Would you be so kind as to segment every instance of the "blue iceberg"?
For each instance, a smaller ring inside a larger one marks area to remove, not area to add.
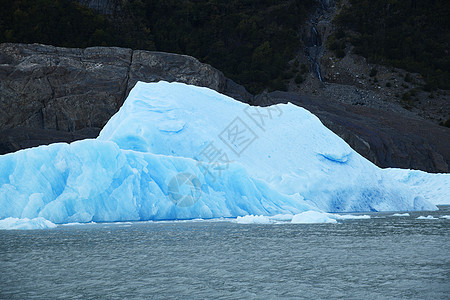
[[[450,174],[429,174],[415,170],[380,169],[354,151],[340,138],[324,126],[318,118],[303,108],[290,104],[280,104],[268,107],[249,106],[209,89],[178,83],[146,83],[138,82],[119,111],[110,119],[97,138],[74,142],[70,144],[60,143],[23,150],[0,157],[0,220],[8,218],[31,219],[42,218],[53,223],[128,221],[135,220],[172,220],[202,218],[235,217],[249,215],[299,214],[306,211],[343,212],[435,210],[438,203],[450,203]]]

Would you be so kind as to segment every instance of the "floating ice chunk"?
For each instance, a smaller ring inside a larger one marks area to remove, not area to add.
[[[333,214],[329,214],[329,217],[332,218],[343,220],[358,219],[369,219],[372,218],[368,215],[351,215],[349,214],[345,215]]]
[[[89,225],[98,224],[94,222],[83,223],[75,222],[71,222],[73,223],[69,223],[61,224],[61,226],[80,226]]]
[[[294,215],[290,214],[276,214],[278,215],[270,216],[269,218],[270,220],[279,221],[291,221]]]
[[[425,219],[430,220],[434,220],[438,219],[434,217],[431,215],[427,215],[429,216],[424,217],[426,216],[420,216],[416,218],[418,219]]]
[[[120,109],[108,122],[97,139],[89,139],[68,144],[60,143],[38,147],[0,156],[0,218],[43,218],[57,224],[96,222],[230,218],[253,214],[253,222],[303,221],[317,212],[294,216],[306,210],[339,212],[438,210],[430,201],[446,202],[450,194],[450,174],[431,174],[406,170],[380,169],[354,151],[340,138],[322,124],[318,118],[306,110],[290,103],[263,107],[250,106],[209,89],[178,83],[159,82],[149,84],[138,82]],[[331,222],[347,217],[323,214],[322,221]],[[261,216],[275,216],[267,219]]]
[[[73,223],[69,223],[61,224],[61,226],[78,226],[88,224],[90,223],[83,223],[75,222],[71,222]]]
[[[398,182],[408,185],[411,191],[419,194],[419,191],[424,200],[428,201],[437,205],[450,205],[450,173],[438,174],[432,174],[417,170],[393,169],[385,169],[385,172]]]
[[[267,217],[265,216],[257,216],[249,215],[242,217],[238,217],[236,222],[239,223],[264,224],[284,224],[288,222],[295,223],[337,223],[332,220],[349,220],[368,219],[372,218],[368,215],[349,215],[351,214],[344,215],[327,213],[312,211],[308,211],[296,215],[290,214],[279,214],[272,216]],[[293,221],[294,217],[297,218]]]
[[[10,217],[0,221],[0,229],[7,230],[20,229],[20,230],[43,229],[55,228],[58,226],[53,223],[41,217],[31,219],[25,218],[19,219],[21,218],[14,218]]]
[[[391,216],[395,217],[408,217],[411,215],[408,213],[396,213]]]
[[[119,112],[114,115],[99,135],[98,140],[115,142],[121,149],[145,149],[153,153],[194,159],[202,163],[206,161],[205,150],[217,150],[231,161],[239,163],[252,178],[257,178],[269,184],[270,188],[287,195],[299,195],[298,199],[306,199],[313,207],[321,210],[349,212],[354,211],[411,210],[437,210],[435,206],[417,197],[421,192],[410,193],[408,186],[400,184],[354,151],[341,139],[323,125],[318,118],[306,110],[292,104],[281,104],[268,107],[256,107],[241,103],[206,88],[193,87],[184,84],[163,82],[147,84],[138,82],[131,92]],[[173,126],[174,131],[161,131],[160,127],[166,124]],[[130,147],[132,139],[143,140],[137,145]],[[450,180],[441,176],[437,180]]]
[[[329,214],[321,212],[315,211],[306,211],[299,214],[294,215],[291,221],[291,223],[298,224],[306,224],[325,223],[337,223],[336,219],[332,218],[330,218]]]
[[[236,223],[243,224],[270,224],[271,222],[269,218],[269,217],[261,215],[248,215],[244,216],[238,216],[236,220]]]
[[[445,219],[450,219],[450,215],[445,215],[443,216],[439,217]]]

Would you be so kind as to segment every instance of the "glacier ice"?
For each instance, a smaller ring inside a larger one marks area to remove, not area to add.
[[[342,212],[435,210],[438,203],[450,203],[450,174],[429,174],[419,171],[378,168],[354,151],[341,139],[323,125],[318,118],[303,108],[290,104],[280,104],[268,107],[252,107],[209,89],[178,83],[147,83],[137,82],[119,111],[109,120],[97,139],[88,139],[67,144],[60,143],[28,149],[0,156],[0,220],[10,217],[32,219],[40,217],[55,223],[130,221],[135,220],[171,220],[259,215],[268,216],[288,214],[293,215],[308,211]]]
[[[22,218],[17,218],[9,217],[4,219],[0,220],[0,229],[6,229],[10,230],[17,229],[23,230],[38,229],[46,229],[55,228],[58,226],[57,225],[41,217],[33,218],[34,219]]]
[[[437,220],[438,218],[433,217],[435,216],[429,215],[428,216],[424,217],[426,216],[420,216],[415,219],[424,220]]]
[[[391,216],[395,217],[408,217],[411,215],[408,213],[396,213]]]
[[[236,220],[236,223],[243,224],[271,224],[271,220],[268,216],[258,215],[247,215],[245,216],[238,216]]]
[[[397,181],[406,184],[410,190],[422,196],[428,201],[437,205],[450,205],[450,195],[449,197],[450,189],[450,174],[429,174],[423,171],[417,170],[408,170],[392,168],[390,168],[383,170],[391,176]]]
[[[314,210],[308,210],[295,215],[291,214],[278,214],[273,216],[253,215],[238,216],[234,221],[240,224],[307,224],[330,223],[338,223],[337,220],[349,220],[370,219],[370,216],[368,215],[333,214]]]
[[[343,215],[333,214],[327,214],[332,218],[334,218],[340,220],[352,220],[365,219],[369,219],[372,218],[368,215],[351,215],[347,214]]]
[[[307,224],[326,223],[337,223],[337,222],[335,218],[331,218],[328,214],[322,212],[314,211],[307,211],[294,215],[291,221],[291,223],[296,224]]]
[[[315,211],[306,211],[299,214],[294,215],[291,220],[291,223],[298,224],[304,224],[327,223],[338,223],[337,220],[351,220],[370,219],[370,215],[355,215],[343,214],[345,215],[337,214],[332,214],[323,212]]]

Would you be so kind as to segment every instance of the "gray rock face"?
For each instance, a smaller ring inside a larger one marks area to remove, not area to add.
[[[120,106],[128,82],[127,77],[132,53],[131,49],[108,48],[68,49],[39,45],[4,44],[0,46],[0,130],[13,129],[22,127],[58,130],[70,132],[89,127],[101,128]]]
[[[32,146],[59,141],[71,141],[85,136],[94,137],[114,113],[119,109],[130,90],[138,80],[149,82],[164,80],[181,82],[208,87],[241,100],[249,101],[252,97],[244,89],[225,77],[221,72],[191,57],[173,54],[108,47],[97,47],[82,49],[73,49],[35,44],[31,45],[6,43],[0,45],[0,153],[5,153]],[[24,133],[24,129],[33,129],[32,138]],[[89,128],[87,135],[85,128]]]
[[[246,102],[250,102],[253,96],[247,92],[244,88],[224,76],[223,73],[214,68],[209,65],[201,63],[196,59],[190,56],[150,51],[137,50],[133,52],[129,73],[126,95],[133,88],[137,81],[154,82],[163,80],[171,82],[176,81],[198,86],[207,87],[230,96],[236,99]]]
[[[406,116],[399,113],[382,111],[374,108],[335,102],[329,99],[307,97],[292,93],[274,92],[253,97],[241,86],[228,79],[219,71],[189,56],[118,48],[97,47],[82,49],[72,49],[34,44],[0,44],[0,155],[21,149],[60,141],[69,142],[80,139],[96,137],[101,129],[122,104],[128,93],[137,81],[153,82],[161,80],[182,82],[210,88],[239,100],[253,104],[264,105],[289,101],[306,108],[318,116],[324,124],[343,138],[358,152],[379,166],[411,168],[434,172],[448,172],[450,161],[450,129],[436,125],[423,119]]]

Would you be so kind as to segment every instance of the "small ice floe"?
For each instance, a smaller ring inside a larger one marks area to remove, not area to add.
[[[308,224],[327,223],[337,223],[336,219],[330,217],[331,214],[315,211],[307,211],[294,215],[291,221],[291,223],[296,224]]]
[[[368,215],[349,215],[351,214],[344,215],[340,215],[334,214],[330,216],[332,217],[330,218],[335,218],[340,220],[357,219],[369,219],[372,218]]]
[[[22,230],[43,229],[48,229],[58,227],[54,223],[41,217],[31,219],[25,218],[18,218],[11,217],[0,220],[0,229],[7,230],[11,230],[18,229]]]
[[[112,222],[109,224],[120,225],[132,225],[133,223],[134,222],[125,221],[123,222]]]
[[[408,213],[396,213],[391,216],[395,217],[408,217],[411,215]]]
[[[75,226],[90,225],[96,224],[98,223],[92,221],[90,222],[84,223],[76,222],[68,223],[60,224],[60,226]]]
[[[440,218],[445,219],[450,219],[450,215],[443,215],[445,216],[441,216]]]
[[[426,216],[420,216],[416,219],[424,219],[430,220],[434,220],[438,219],[434,217],[431,215],[427,215],[429,216],[424,217]]]
[[[86,224],[86,223],[72,222],[74,223],[69,223],[61,224],[61,226],[77,226]]]
[[[269,218],[270,220],[279,221],[285,221],[283,222],[291,221],[294,215],[292,214],[276,214],[278,215],[270,216]]]
[[[247,215],[245,216],[238,216],[235,222],[241,224],[270,224],[271,222],[269,218],[269,217],[261,215]]]
[[[241,224],[307,224],[330,223],[337,223],[338,220],[349,220],[368,219],[372,218],[368,215],[354,215],[348,214],[342,215],[310,210],[295,215],[291,214],[278,214],[273,216],[253,215],[240,216],[235,219],[234,218],[234,222]]]
[[[292,219],[291,223],[301,224],[324,223],[337,223],[337,220],[345,220],[370,219],[370,215],[355,215],[347,214],[343,215],[326,213],[325,212],[311,211],[307,211],[302,213],[295,215]]]

